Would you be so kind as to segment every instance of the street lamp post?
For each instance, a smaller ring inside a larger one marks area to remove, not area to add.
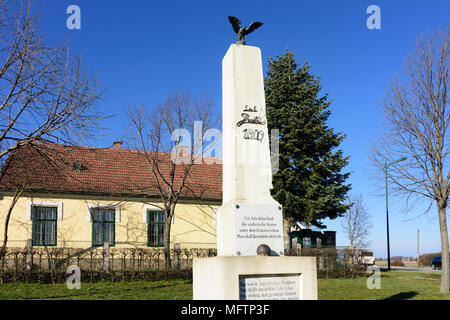
[[[387,235],[387,252],[388,258],[387,256],[388,264],[388,270],[392,269],[391,268],[390,261],[390,246],[389,231],[389,227],[388,208],[388,167],[398,162],[403,161],[407,159],[406,157],[402,157],[402,158],[388,164],[386,160],[385,163],[385,167],[384,165],[385,174],[386,194],[386,215]]]

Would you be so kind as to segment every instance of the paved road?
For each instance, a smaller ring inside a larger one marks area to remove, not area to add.
[[[417,267],[413,268],[409,267],[403,267],[391,266],[391,270],[397,270],[410,271],[414,271],[433,272],[441,272],[441,270],[434,270],[430,267]],[[383,269],[387,269],[387,266],[375,266],[377,265],[368,268]]]

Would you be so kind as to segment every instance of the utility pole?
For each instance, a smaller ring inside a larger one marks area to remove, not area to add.
[[[388,208],[388,172],[387,174],[388,167],[387,160],[385,163],[385,173],[386,193],[386,216],[387,236],[387,254],[388,266],[388,270],[392,269],[391,268],[390,263],[390,250],[389,227]]]
[[[417,233],[417,266],[419,266],[419,258],[420,254],[419,247],[419,235],[420,231],[418,228]]]
[[[396,163],[403,161],[407,159],[406,157],[403,157],[393,162],[389,163],[388,163],[386,159],[384,169],[385,173],[386,193],[386,217],[387,237],[387,252],[388,258],[387,256],[388,262],[388,270],[391,270],[390,255],[390,247],[389,230],[389,226],[388,205],[388,167]]]

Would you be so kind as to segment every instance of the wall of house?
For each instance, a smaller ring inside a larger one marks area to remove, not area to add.
[[[25,247],[27,239],[32,237],[31,205],[52,205],[58,207],[57,233],[57,247],[63,247],[86,248],[92,246],[92,225],[88,208],[99,206],[115,206],[116,210],[115,237],[116,247],[147,247],[147,236],[146,209],[162,207],[162,203],[154,202],[143,203],[132,199],[104,198],[102,199],[94,197],[33,195],[33,197],[21,197],[14,208],[9,225],[8,238],[8,247]],[[176,243],[180,243],[181,248],[216,248],[216,229],[213,209],[217,209],[220,205],[200,205],[188,203],[177,203],[171,230],[171,247]],[[12,200],[12,196],[1,196],[0,201],[0,239],[3,243],[5,217]]]

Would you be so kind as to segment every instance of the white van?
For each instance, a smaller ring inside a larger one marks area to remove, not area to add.
[[[360,251],[358,254],[357,259],[358,263],[364,265],[375,265],[375,259],[373,255],[373,252],[369,251]]]

